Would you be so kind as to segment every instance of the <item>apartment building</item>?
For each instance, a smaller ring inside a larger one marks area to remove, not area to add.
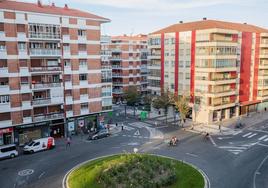
[[[205,18],[201,21],[186,23],[181,22],[152,33],[148,37],[148,47],[150,51],[149,62],[148,67],[150,71],[149,79],[149,88],[152,93],[159,95],[162,89],[168,89],[174,93],[190,95],[194,121],[205,123],[211,123],[249,113],[253,111],[262,110],[268,107],[268,50],[268,30],[252,25],[210,20]]]
[[[0,145],[14,143],[19,144],[23,144],[32,138],[33,139],[48,136],[60,137],[72,131],[78,130],[83,131],[90,130],[98,125],[98,114],[107,110],[103,107],[100,50],[100,25],[110,20],[93,14],[69,8],[66,4],[64,7],[56,7],[54,3],[50,5],[44,5],[39,1],[35,4],[4,0],[0,2]]]
[[[147,84],[148,86],[147,77],[148,73],[147,66],[147,56],[148,52],[147,47],[147,35],[142,35],[130,36],[124,35],[122,36],[115,36],[111,37],[110,49],[111,53],[110,61],[112,66],[113,90],[113,98],[115,102],[123,101],[123,93],[127,90],[129,86],[136,86],[139,91],[140,91],[142,95],[147,93]]]
[[[112,109],[112,67],[110,62],[111,52],[109,48],[111,37],[109,36],[101,36],[101,71],[102,91],[102,110],[105,111],[111,111]]]

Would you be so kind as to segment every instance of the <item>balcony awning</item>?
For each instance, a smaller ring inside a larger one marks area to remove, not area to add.
[[[254,101],[250,101],[240,102],[240,106],[246,106],[256,104],[262,102],[260,100],[256,100]]]

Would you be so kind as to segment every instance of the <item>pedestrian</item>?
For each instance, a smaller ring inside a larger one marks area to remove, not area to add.
[[[157,126],[157,121],[155,121],[155,126]]]
[[[221,122],[219,122],[219,130],[221,133]]]
[[[66,150],[68,146],[70,148],[71,143],[71,139],[68,135],[66,142]]]
[[[116,128],[118,126],[117,122],[116,124]]]
[[[267,111],[267,108],[265,106],[264,110]]]
[[[124,125],[122,124],[121,129],[123,132],[124,126]]]

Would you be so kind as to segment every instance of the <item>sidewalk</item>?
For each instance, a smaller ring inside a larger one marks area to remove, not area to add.
[[[224,120],[221,124],[221,131],[219,130],[219,126],[217,123],[208,125],[206,124],[199,124],[192,126],[191,124],[187,129],[190,131],[201,133],[207,132],[214,135],[226,135],[235,134],[242,131],[243,129],[253,127],[258,124],[266,120],[268,120],[268,112],[254,112],[256,113],[252,113],[248,116],[242,116],[240,122],[245,125],[241,128],[237,128],[235,127],[238,120],[238,117],[226,120]]]

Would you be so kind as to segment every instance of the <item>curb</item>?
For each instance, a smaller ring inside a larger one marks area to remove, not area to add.
[[[62,188],[70,188],[68,184],[69,174],[79,167],[91,161],[93,161],[99,159],[116,155],[124,154],[126,153],[117,153],[119,154],[104,155],[106,156],[97,157],[83,162],[79,164],[78,164],[69,170],[65,175],[62,181]],[[186,164],[190,166],[199,172],[203,177],[205,183],[204,188],[210,188],[210,181],[208,177],[204,171],[190,163],[186,162],[182,160],[175,159],[175,158],[162,155],[154,154],[147,154],[147,155],[163,157],[164,158],[170,159],[174,160],[179,161]]]

